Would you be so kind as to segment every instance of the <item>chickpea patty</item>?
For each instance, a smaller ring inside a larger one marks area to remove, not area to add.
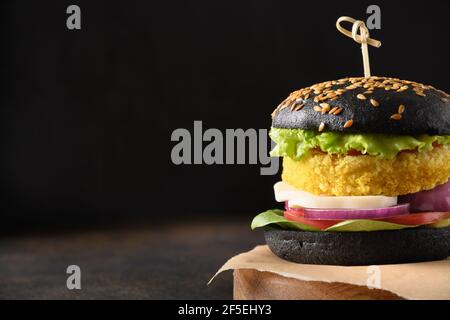
[[[428,190],[446,182],[450,176],[450,147],[442,146],[429,151],[421,152],[401,152],[393,159],[379,159],[373,156],[366,155],[352,156],[330,154],[312,153],[297,161],[285,156],[283,160],[283,167],[282,180],[299,189],[318,195],[350,196],[373,195],[379,195],[394,196],[418,192],[422,190]]]

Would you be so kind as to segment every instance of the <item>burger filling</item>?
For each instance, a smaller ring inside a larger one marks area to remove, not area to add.
[[[371,196],[375,195],[396,196],[432,189],[446,182],[450,176],[450,146],[443,146],[427,151],[413,153],[407,152],[402,152],[392,159],[380,159],[370,155],[352,156],[318,153],[311,153],[298,160],[294,160],[289,157],[284,157],[283,164],[282,180],[299,189],[317,195],[340,196]]]
[[[422,227],[442,228],[450,226],[450,142],[450,136],[426,135],[413,136],[376,134],[346,134],[331,132],[320,133],[308,130],[272,128],[270,135],[277,145],[270,155],[284,157],[283,166],[282,181],[275,185],[275,199],[285,204],[284,210],[269,210],[255,217],[252,223],[252,228],[275,226],[292,230],[321,231],[334,231],[338,232],[392,230]]]

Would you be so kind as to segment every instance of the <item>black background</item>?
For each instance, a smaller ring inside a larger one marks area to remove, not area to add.
[[[271,110],[292,91],[317,82],[362,74],[361,54],[357,44],[337,32],[334,23],[342,14],[366,20],[367,5],[378,4],[382,11],[382,29],[372,31],[371,36],[382,41],[382,48],[370,48],[372,73],[423,82],[448,91],[449,55],[448,39],[450,6],[448,1],[415,2],[411,1],[225,1],[16,1],[2,1],[0,22],[1,136],[1,195],[2,227],[13,227],[104,222],[115,220],[148,218],[157,221],[166,217],[180,219],[194,215],[236,215],[249,219],[259,211],[276,206],[271,186],[280,176],[259,176],[259,165],[205,166],[174,166],[170,160],[172,130],[180,127],[192,130],[194,120],[202,120],[204,128],[269,128]],[[80,5],[82,13],[82,30],[71,31],[66,28],[66,7],[71,4]]]

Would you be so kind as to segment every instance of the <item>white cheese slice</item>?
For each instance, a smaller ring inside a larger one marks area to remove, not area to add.
[[[276,201],[281,202],[289,201],[288,202],[289,207],[325,208],[354,209],[379,208],[393,206],[397,204],[397,197],[379,196],[319,196],[297,189],[283,181],[279,181],[274,185],[275,197]]]

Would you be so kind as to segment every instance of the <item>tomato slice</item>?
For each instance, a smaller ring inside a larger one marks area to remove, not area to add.
[[[362,155],[362,152],[354,149],[350,149],[347,153],[347,156],[358,156]]]
[[[425,212],[423,213],[414,213],[396,216],[394,217],[379,219],[371,219],[373,220],[382,221],[405,225],[423,225],[435,223],[441,220],[445,219],[450,218],[450,212]],[[327,228],[344,220],[319,220],[309,219],[305,218],[302,210],[297,208],[294,210],[288,210],[284,211],[284,217],[289,220],[312,226],[318,228],[322,230]]]
[[[293,210],[289,211],[284,211],[284,217],[289,220],[312,226],[318,228],[322,230],[327,228],[335,224],[341,222],[338,220],[316,220],[308,219],[303,217],[303,212],[300,210],[291,211]]]
[[[400,224],[407,225],[420,225],[431,224],[439,221],[440,220],[450,218],[450,212],[425,212],[423,213],[414,213],[403,215],[382,219],[379,220],[389,222]]]

